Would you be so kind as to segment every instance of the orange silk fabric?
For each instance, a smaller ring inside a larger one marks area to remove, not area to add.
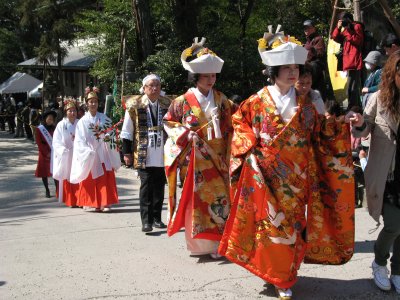
[[[231,192],[232,206],[220,247],[219,252],[230,260],[244,267],[263,279],[282,288],[289,288],[296,282],[297,272],[302,261],[321,264],[343,264],[352,257],[354,246],[354,184],[349,129],[347,124],[317,114],[313,105],[305,98],[298,98],[299,108],[289,123],[285,124],[277,113],[276,107],[266,87],[260,95],[256,94],[245,101],[233,116],[234,131],[230,169],[231,175]]]

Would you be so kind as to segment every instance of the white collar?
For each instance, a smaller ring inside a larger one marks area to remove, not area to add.
[[[97,117],[98,116],[98,112],[97,111],[95,116],[91,116],[93,115],[88,111],[87,110],[86,114],[90,121],[91,120],[95,120]]]
[[[276,102],[277,99],[279,103],[287,99],[296,99],[295,89],[294,87],[290,87],[289,92],[288,90],[287,94],[283,95],[280,93],[280,91],[273,85],[267,87],[271,95],[275,102]]]
[[[287,94],[283,95],[282,96],[278,89],[274,86],[269,86],[267,87],[275,103],[276,109],[277,107],[277,112],[281,115],[282,119],[286,122],[288,122],[294,114],[295,113],[295,109],[294,109],[297,105],[295,88],[293,87],[290,88]]]
[[[144,93],[143,98],[147,100],[150,105],[154,106],[158,104],[158,98],[156,101],[152,102],[149,97],[145,94]]]
[[[195,88],[194,88],[189,89],[193,92],[200,103],[200,104],[210,102],[214,100],[213,89],[210,90],[207,96],[203,96],[205,95],[201,93],[197,87]]]
[[[151,105],[153,107],[158,105],[158,100],[157,100],[153,102],[151,102],[150,98],[149,100],[149,105]]]

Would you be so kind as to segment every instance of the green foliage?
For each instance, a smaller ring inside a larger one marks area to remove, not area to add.
[[[18,8],[25,1],[21,0],[0,0],[0,82],[6,79],[16,71],[16,65],[25,59],[27,59],[33,56],[33,46],[39,41],[39,37],[34,26],[27,27],[25,26],[20,26],[21,15],[20,14]]]
[[[64,44],[60,44],[61,40],[68,42],[75,38],[88,41],[84,51],[97,59],[89,73],[98,79],[101,84],[111,87],[116,79],[119,78],[117,94],[121,93],[122,54],[121,34],[126,36],[126,57],[134,60],[134,82],[125,82],[123,94],[137,94],[143,77],[152,72],[157,73],[162,79],[163,88],[168,94],[178,95],[184,93],[189,86],[186,79],[188,74],[183,68],[180,61],[181,52],[191,44],[191,38],[203,36],[207,38],[206,45],[219,55],[225,62],[222,72],[218,77],[216,87],[228,96],[236,94],[246,98],[265,85],[265,78],[262,74],[263,66],[257,50],[257,41],[270,24],[274,26],[281,24],[286,34],[294,35],[301,41],[305,41],[302,24],[305,19],[313,19],[320,33],[327,37],[332,13],[332,0],[301,0],[294,2],[290,0],[268,1],[244,0],[149,0],[151,17],[151,37],[154,44],[154,52],[142,62],[138,56],[138,44],[131,0],[108,0],[98,1],[76,0],[0,0],[0,78],[13,71],[12,65],[33,56],[35,50],[40,59],[46,60],[65,54]],[[387,0],[394,13],[400,19],[400,5],[398,0]],[[117,106],[114,110],[114,118],[119,118],[123,113],[121,108]],[[376,2],[369,10],[381,9]],[[362,6],[366,6],[374,0],[362,1]],[[121,98],[118,94],[115,100],[119,106]],[[250,13],[245,19],[248,8]]]
[[[21,61],[22,57],[15,33],[4,28],[0,28],[0,83],[7,79],[11,75],[12,75],[15,70],[15,64]]]

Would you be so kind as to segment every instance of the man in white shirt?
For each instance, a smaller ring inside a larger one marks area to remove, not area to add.
[[[132,165],[138,172],[141,182],[139,195],[140,199],[140,210],[143,232],[149,232],[153,230],[153,226],[157,228],[167,228],[161,219],[161,215],[164,197],[164,188],[166,180],[164,166],[164,155],[163,151],[166,135],[163,131],[163,117],[167,111],[170,104],[170,99],[160,95],[161,93],[161,85],[160,78],[154,74],[150,74],[143,79],[142,86],[140,90],[143,95],[137,96],[125,96],[126,109],[124,121],[121,133],[123,147],[124,161],[128,166]]]

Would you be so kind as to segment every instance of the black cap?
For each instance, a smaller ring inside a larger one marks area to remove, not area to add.
[[[303,26],[306,27],[314,27],[314,24],[312,20],[306,20],[303,22]]]
[[[392,33],[390,33],[386,35],[382,41],[381,44],[382,47],[391,47],[393,43],[394,44],[400,46],[400,38],[399,38],[395,35]]]

